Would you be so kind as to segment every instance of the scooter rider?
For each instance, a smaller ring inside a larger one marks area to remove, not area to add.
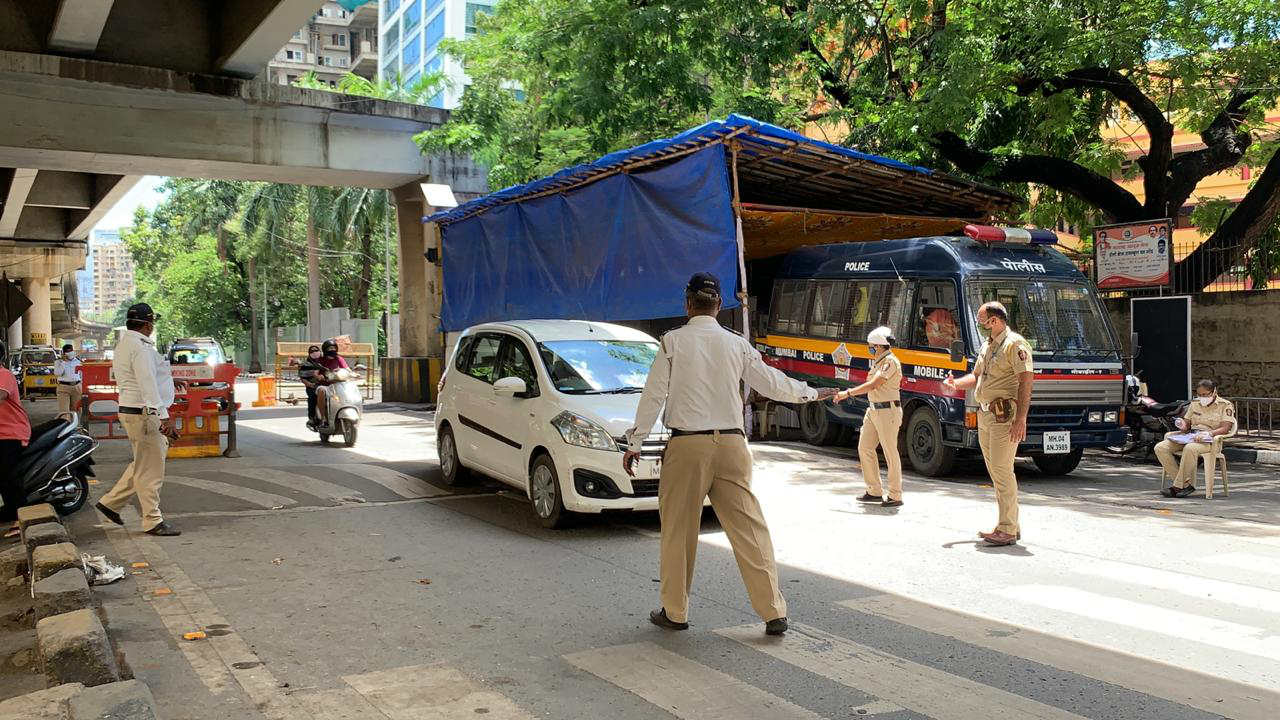
[[[298,372],[300,381],[303,383],[307,397],[308,413],[307,428],[313,430],[318,420],[316,412],[317,402],[317,388],[322,380],[322,376],[325,369],[319,362],[322,357],[321,347],[317,345],[310,345],[307,357],[300,366]]]
[[[322,353],[320,358],[312,360],[326,371],[335,371],[339,369],[349,369],[348,365],[338,352],[338,342],[331,338],[323,342],[321,348]],[[326,387],[330,382],[322,373],[319,377],[317,392],[317,418],[327,418],[328,391]]]

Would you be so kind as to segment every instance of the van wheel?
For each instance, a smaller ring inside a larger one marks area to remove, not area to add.
[[[839,438],[842,426],[833,421],[823,402],[810,402],[800,406],[799,413],[801,430],[805,440],[811,445],[824,446],[834,444]]]
[[[570,515],[563,505],[561,484],[554,464],[549,455],[541,454],[533,462],[529,477],[529,495],[534,512],[543,527],[552,529],[565,527]]]
[[[462,465],[457,450],[455,437],[450,426],[446,425],[439,430],[438,441],[438,456],[444,483],[450,487],[457,487],[467,484],[471,479],[470,471]]]
[[[1045,476],[1064,476],[1070,473],[1078,466],[1081,461],[1084,448],[1078,447],[1069,453],[1049,455],[1043,454],[1036,454],[1031,457],[1036,465]]]
[[[944,445],[941,425],[936,414],[931,408],[921,407],[912,414],[907,427],[906,437],[907,453],[912,466],[915,470],[927,476],[936,477],[948,474],[954,466],[957,452],[956,448]]]

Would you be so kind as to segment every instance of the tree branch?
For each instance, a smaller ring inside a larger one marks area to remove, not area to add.
[[[1280,220],[1280,152],[1276,152],[1271,158],[1256,182],[1230,215],[1221,223],[1218,229],[1175,267],[1174,288],[1176,292],[1192,292],[1201,290],[1219,277],[1223,272],[1240,263],[1246,252],[1258,246],[1259,240]]]
[[[930,143],[948,160],[965,172],[996,182],[1024,182],[1040,184],[1074,196],[1099,209],[1115,222],[1143,219],[1144,215],[1143,207],[1132,194],[1111,179],[1068,160],[1042,155],[997,156],[987,151],[974,148],[954,132],[946,131],[934,135]]]
[[[1231,96],[1226,105],[1201,134],[1205,148],[1180,155],[1172,161],[1166,207],[1162,213],[1168,215],[1175,212],[1185,203],[1201,180],[1209,175],[1234,167],[1241,160],[1254,140],[1249,132],[1241,132],[1240,128],[1247,116],[1244,106],[1256,96],[1255,92],[1237,92]]]

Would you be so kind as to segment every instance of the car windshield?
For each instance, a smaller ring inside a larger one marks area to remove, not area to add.
[[[32,365],[53,364],[55,361],[55,353],[52,351],[36,351],[23,353],[23,358],[26,363]]]
[[[538,343],[539,353],[555,388],[561,392],[573,394],[636,392],[642,389],[658,349],[658,343],[641,341],[589,340],[568,340]]]
[[[1101,357],[1115,359],[1119,358],[1102,306],[1095,292],[1088,285],[1068,282],[1014,279],[981,279],[967,283],[968,302],[974,310],[985,302],[1000,301],[1009,312],[1010,326],[1024,336],[1037,356],[1059,355]]]

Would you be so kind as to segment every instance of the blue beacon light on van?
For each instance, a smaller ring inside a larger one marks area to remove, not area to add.
[[[1058,241],[1056,234],[1050,230],[991,226],[985,225],[967,224],[964,228],[965,235],[979,242],[986,244],[1006,243],[1011,244],[1022,244],[1055,245]]]

